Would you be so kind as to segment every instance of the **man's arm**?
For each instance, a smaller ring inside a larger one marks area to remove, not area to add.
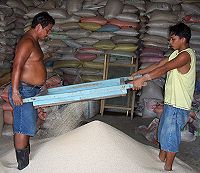
[[[177,69],[182,67],[190,63],[191,59],[189,54],[186,52],[182,52],[182,53],[177,56],[177,57],[172,60],[167,62],[160,66],[159,66],[148,73],[147,73],[143,76],[141,78],[137,79],[131,83],[135,84],[134,85],[134,89],[136,90],[141,89],[141,88],[144,84],[144,82],[157,78],[163,75],[169,71],[173,69]]]
[[[28,39],[26,40],[25,40],[17,46],[17,47],[13,64],[12,79],[11,77],[12,87],[12,95],[13,101],[15,105],[19,105],[23,104],[22,99],[19,92],[19,84],[21,76],[23,69],[24,66],[31,53],[32,47],[33,49],[33,44],[32,40]]]

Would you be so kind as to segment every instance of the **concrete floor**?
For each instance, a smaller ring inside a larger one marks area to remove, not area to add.
[[[147,119],[139,117],[134,117],[133,120],[129,119],[131,118],[124,115],[115,113],[105,113],[105,115],[103,116],[98,115],[92,118],[91,121],[94,120],[99,120],[104,122],[120,130],[128,135],[134,139],[144,144],[154,146],[152,147],[159,148],[158,146],[148,141],[140,134],[136,133],[136,128],[141,125],[146,125],[148,126],[153,119]],[[186,163],[199,172],[200,172],[200,137],[197,137],[195,141],[191,142],[181,142],[180,151],[177,155],[178,158]]]
[[[158,146],[146,140],[141,134],[137,134],[136,132],[136,128],[141,125],[149,125],[152,120],[153,119],[146,119],[139,117],[134,117],[132,121],[130,118],[122,114],[112,113],[107,113],[103,116],[97,115],[89,120],[89,121],[98,120],[102,121],[120,130],[128,135],[134,139],[144,144],[153,146],[154,147],[158,148]],[[177,157],[189,165],[193,168],[200,172],[200,148],[199,150],[200,144],[200,137],[197,137],[195,141],[191,142],[182,142],[180,147],[180,151],[177,155]],[[1,137],[0,138],[0,156],[4,153],[8,152],[9,150],[13,149],[13,145],[12,136],[3,136]]]

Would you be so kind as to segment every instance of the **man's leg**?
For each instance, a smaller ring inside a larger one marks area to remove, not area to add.
[[[30,137],[26,135],[17,133],[14,136],[14,143],[16,152],[16,156],[18,164],[18,169],[21,170],[25,168],[29,163],[29,156],[30,150],[29,139]]]
[[[167,171],[171,171],[172,169],[173,162],[176,154],[175,152],[166,152],[166,159],[164,169]]]
[[[166,157],[166,151],[160,149],[159,155],[159,159],[163,162],[165,161]]]
[[[29,139],[30,137],[26,135],[17,133],[14,135],[14,144],[16,149],[22,149],[26,148],[29,143]]]

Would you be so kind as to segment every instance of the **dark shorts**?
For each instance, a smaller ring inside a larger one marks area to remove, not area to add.
[[[168,105],[164,104],[164,109],[160,119],[158,131],[158,138],[160,145],[161,149],[168,152],[177,152],[179,151],[179,147],[181,140],[181,131],[187,123],[189,115],[189,111],[187,110],[182,109],[178,108]]]
[[[13,132],[15,133],[19,133],[24,134],[30,136],[34,136],[36,132],[36,124],[38,116],[37,110],[34,107],[32,103],[24,103],[24,104],[20,106],[16,106],[13,104],[12,95],[12,86],[10,86],[9,91],[9,100],[13,108],[13,115],[14,119]],[[19,87],[19,91],[21,96],[22,96],[22,99],[32,97],[37,95],[40,91],[41,87],[36,86],[32,86],[24,83],[21,83]]]

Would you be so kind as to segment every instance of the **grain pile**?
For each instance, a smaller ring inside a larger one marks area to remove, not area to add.
[[[57,172],[62,173],[68,172],[73,173],[105,173],[109,172],[120,173],[152,173],[163,172],[164,163],[159,161],[157,157],[158,151],[148,146],[142,145],[120,131],[104,123],[98,121],[94,121],[57,138],[50,141],[38,144],[37,142],[32,147],[32,152],[30,165],[21,172],[34,173],[38,172],[49,173],[53,173]],[[1,161],[0,166],[1,171],[14,173],[19,172],[16,168],[14,154],[14,150],[9,153],[5,154],[0,160]],[[174,165],[173,173],[194,173],[194,170],[180,160],[176,159]]]

